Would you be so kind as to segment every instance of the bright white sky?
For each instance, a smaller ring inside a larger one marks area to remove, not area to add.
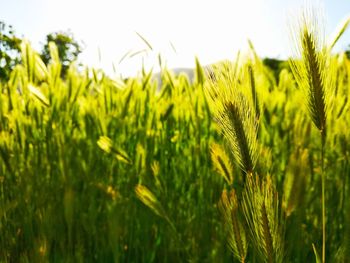
[[[157,70],[159,52],[169,67],[194,67],[194,57],[197,56],[202,64],[207,64],[223,59],[232,59],[239,49],[247,49],[247,38],[251,39],[259,55],[264,57],[287,58],[290,54],[289,34],[287,20],[291,13],[302,6],[304,0],[170,0],[36,0],[0,0],[0,19],[9,24],[13,25],[18,35],[29,39],[36,49],[40,50],[45,37],[49,33],[57,31],[71,29],[76,39],[85,41],[86,47],[81,57],[81,61],[85,64],[101,68],[112,74],[113,63],[117,73],[126,76],[140,70],[143,60],[147,68],[153,67]],[[350,0],[324,0],[323,4],[328,21],[326,32],[331,33],[342,19],[350,13]],[[336,48],[343,49],[350,44],[350,29],[342,38]],[[136,52],[144,49],[148,51],[126,59],[119,63],[120,59],[128,52]],[[142,35],[152,46],[153,50],[149,49],[136,32]]]

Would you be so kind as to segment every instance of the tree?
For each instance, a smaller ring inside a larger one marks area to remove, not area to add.
[[[290,71],[290,67],[288,61],[272,58],[264,58],[263,60],[263,64],[272,70],[277,81],[279,81],[279,75],[282,70],[282,69],[286,69],[289,71]]]
[[[75,39],[73,35],[70,31],[66,32],[61,32],[56,32],[46,35],[46,42],[43,47],[43,49],[41,53],[41,57],[44,63],[47,64],[50,62],[51,58],[49,48],[49,43],[54,42],[58,48],[59,58],[62,64],[62,69],[61,73],[62,77],[65,77],[70,64],[74,61],[76,61],[79,55],[82,51],[82,46]]]
[[[12,26],[11,25],[7,25],[2,21],[0,21],[0,81],[4,81],[8,80],[11,72],[15,66],[21,61],[20,54],[20,47],[22,40],[16,36]]]

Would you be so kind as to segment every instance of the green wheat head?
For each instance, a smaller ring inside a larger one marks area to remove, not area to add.
[[[262,180],[257,176],[250,173],[247,177],[246,186],[243,195],[242,207],[250,233],[251,239],[254,247],[263,262],[283,262],[284,252],[283,224],[280,209],[278,194],[272,184],[271,178],[268,176]]]
[[[326,47],[323,28],[320,24],[319,14],[313,9],[309,8],[304,10],[299,20],[296,28],[293,34],[296,50],[296,58],[290,61],[291,68],[294,76],[299,87],[303,90],[306,95],[308,108],[311,118],[317,129],[324,133],[326,130],[326,122],[328,113],[329,105],[330,88],[332,84],[333,68],[330,62],[331,62],[330,50]]]
[[[165,218],[167,220],[168,218],[166,213],[163,207],[159,201],[155,196],[148,188],[140,184],[135,187],[135,191],[136,195],[140,201],[148,207],[156,214],[161,217]]]
[[[239,211],[239,206],[237,196],[234,190],[229,193],[225,190],[223,190],[221,198],[219,204],[219,209],[223,217],[225,225],[229,235],[228,238],[228,244],[234,255],[241,263],[245,262],[246,257],[248,248],[246,235],[244,227],[238,215]]]
[[[212,162],[216,171],[224,178],[229,185],[232,185],[234,181],[233,173],[233,168],[229,157],[226,153],[225,149],[217,143],[213,143],[211,146],[211,156]]]
[[[208,87],[206,90],[207,97],[215,118],[223,133],[225,138],[229,142],[235,158],[241,169],[247,173],[251,173],[254,169],[257,158],[257,131],[258,125],[253,106],[246,96],[240,91],[237,76],[236,78],[234,67],[230,63],[226,63],[214,70],[214,75],[215,77],[208,81]]]

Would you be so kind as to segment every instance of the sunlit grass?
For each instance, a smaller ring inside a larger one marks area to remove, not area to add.
[[[141,78],[112,80],[100,70],[88,69],[79,72],[72,63],[64,80],[60,76],[61,66],[55,45],[50,45],[52,61],[46,66],[27,42],[22,46],[23,64],[17,66],[11,74],[9,81],[0,83],[0,262],[314,262],[315,258],[330,262],[346,262],[350,256],[350,198],[350,134],[350,106],[347,98],[349,94],[350,60],[343,54],[331,55],[328,48],[314,50],[314,36],[305,28],[300,36],[302,56],[292,61],[292,72],[285,68],[276,79],[272,71],[263,64],[251,46],[250,54],[238,56],[233,62],[221,63],[213,66],[212,71],[204,70],[196,59],[195,79],[191,82],[184,74],[176,75],[163,68],[160,85],[152,77],[152,72],[144,72]],[[329,69],[324,66],[331,62],[335,78],[328,82]],[[335,85],[328,88],[329,93],[323,95],[323,85]],[[327,146],[320,146],[320,133]],[[326,127],[328,134],[322,135]]]

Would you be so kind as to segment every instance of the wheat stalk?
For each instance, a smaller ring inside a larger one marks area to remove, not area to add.
[[[294,35],[297,53],[300,59],[291,60],[291,68],[299,87],[305,92],[306,96],[307,104],[311,119],[320,132],[321,138],[321,182],[322,216],[322,262],[325,262],[326,254],[326,215],[325,192],[325,187],[326,175],[324,169],[324,153],[326,137],[326,125],[329,102],[329,90],[332,83],[332,68],[330,62],[330,49],[325,45],[324,40],[323,28],[319,26],[318,14],[315,10],[311,9],[305,9],[301,16],[300,22]],[[334,45],[334,40],[331,45]]]

